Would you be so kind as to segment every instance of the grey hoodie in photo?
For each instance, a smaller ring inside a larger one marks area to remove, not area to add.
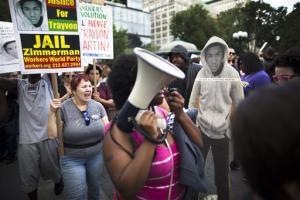
[[[34,26],[24,14],[21,7],[21,0],[14,0],[14,4],[16,19],[19,32],[20,31],[34,31],[49,30],[48,27],[48,21],[46,5],[46,1],[44,0],[35,0],[41,3],[41,12],[42,19],[41,23],[38,27]]]
[[[201,129],[202,133],[213,139],[220,139],[225,137],[225,135],[230,139],[230,134],[229,127],[231,110],[237,106],[237,105],[244,97],[242,85],[239,74],[232,66],[227,63],[228,46],[224,40],[218,37],[214,36],[210,38],[201,52],[201,59],[203,67],[198,73],[194,83],[189,102],[189,107],[194,108],[198,108],[198,112],[196,124]],[[207,47],[211,47],[213,43],[224,47],[222,69],[218,75],[214,75],[211,70],[206,61],[206,57]]]

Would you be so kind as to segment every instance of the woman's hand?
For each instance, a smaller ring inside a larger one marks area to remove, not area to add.
[[[69,85],[68,87],[66,87],[67,94],[70,96],[72,95],[72,91]]]
[[[56,112],[57,109],[61,107],[61,100],[59,99],[53,99],[50,103],[50,111],[52,112]]]
[[[150,111],[145,111],[142,115],[138,123],[147,133],[151,135],[154,139],[158,137],[159,135],[157,124],[157,117],[155,113]]]
[[[166,99],[171,110],[172,111],[173,111],[176,117],[180,117],[180,115],[184,114],[183,107],[184,109],[184,99],[180,94],[178,91],[171,91],[166,97]]]
[[[92,96],[93,94],[93,99],[99,102],[101,102],[101,100],[100,95],[98,91],[97,91],[93,92]]]

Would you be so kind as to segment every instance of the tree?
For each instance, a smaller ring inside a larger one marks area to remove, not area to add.
[[[235,49],[237,49],[237,45],[239,45],[234,41],[232,36],[234,32],[235,32],[239,31],[236,20],[240,11],[241,8],[240,7],[236,7],[234,8],[229,10],[225,12],[221,12],[217,17],[217,26],[219,27],[222,37],[230,47],[232,47]]]
[[[285,20],[280,26],[279,37],[280,35],[279,51],[283,52],[284,51],[292,47],[300,47],[300,36],[299,38],[300,32],[300,26],[299,22],[300,16],[300,3],[296,3],[294,6],[294,10],[289,14],[286,16]]]
[[[268,42],[272,46],[276,48],[278,44],[275,37],[279,34],[279,26],[285,18],[287,12],[287,8],[283,7],[279,7],[278,9],[273,8],[270,4],[265,3],[258,1],[259,2],[250,1],[245,7],[241,8],[241,12],[240,12],[238,21],[240,26],[243,27],[246,32],[248,32],[249,38],[251,40],[256,40],[255,46],[261,47],[264,42]]]
[[[127,31],[125,30],[121,30],[117,31],[114,25],[113,28],[113,38],[114,54],[114,58],[116,58],[121,54],[127,52],[128,48],[128,40]]]
[[[149,51],[154,52],[158,51],[159,49],[159,47],[155,46],[151,43],[144,45],[141,47]]]
[[[218,25],[222,33],[223,37],[228,43],[231,47],[238,48],[239,44],[233,40],[232,35],[234,32],[241,31],[245,31],[248,33],[248,37],[244,44],[249,43],[253,46],[251,50],[256,50],[257,48],[262,46],[264,42],[268,42],[268,44],[276,48],[278,48],[279,43],[276,39],[279,34],[280,30],[280,25],[285,19],[287,8],[283,7],[280,7],[276,9],[269,4],[261,2],[250,1],[243,7],[240,5],[230,10],[221,13],[218,17]]]
[[[129,44],[129,45],[131,48],[140,47],[142,46],[142,42],[140,38],[137,34],[128,34]]]
[[[172,35],[176,38],[178,37],[182,40],[195,44],[198,48],[202,49],[206,43],[209,38],[214,35],[218,35],[219,32],[216,25],[216,20],[209,16],[207,10],[202,7],[204,6],[196,4],[198,5],[192,6],[186,10],[176,13],[172,19],[170,27]]]

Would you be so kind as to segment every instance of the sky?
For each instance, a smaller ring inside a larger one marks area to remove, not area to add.
[[[273,7],[276,8],[282,6],[283,6],[288,8],[288,13],[292,11],[293,7],[293,5],[297,2],[299,2],[299,0],[264,0],[262,1],[269,4]]]
[[[282,6],[287,7],[288,9],[288,13],[292,11],[293,7],[293,6],[296,2],[300,2],[300,0],[264,0],[262,1],[269,4],[273,7],[276,8]],[[203,0],[203,2],[206,2],[211,0]],[[254,0],[257,1],[259,0]]]

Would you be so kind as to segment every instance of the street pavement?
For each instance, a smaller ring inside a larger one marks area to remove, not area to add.
[[[12,163],[14,164],[6,165],[3,161],[0,165],[0,200],[26,200],[25,194],[21,191],[20,186],[20,180],[18,174],[18,166],[17,162]],[[231,177],[231,200],[251,200],[251,193],[248,187],[246,182],[243,182],[243,176],[241,170],[231,171],[230,175]],[[66,200],[66,196],[64,192],[61,195],[57,196],[54,193],[54,185],[50,180],[46,181],[41,179],[39,185],[39,200]],[[216,188],[214,184],[214,168],[211,153],[209,153],[207,158],[206,169],[205,169],[207,177],[209,189],[208,190],[208,194],[216,194]],[[103,170],[102,177],[102,187],[100,188],[101,194],[101,200],[109,200],[113,198],[112,194],[113,186],[105,170]]]

